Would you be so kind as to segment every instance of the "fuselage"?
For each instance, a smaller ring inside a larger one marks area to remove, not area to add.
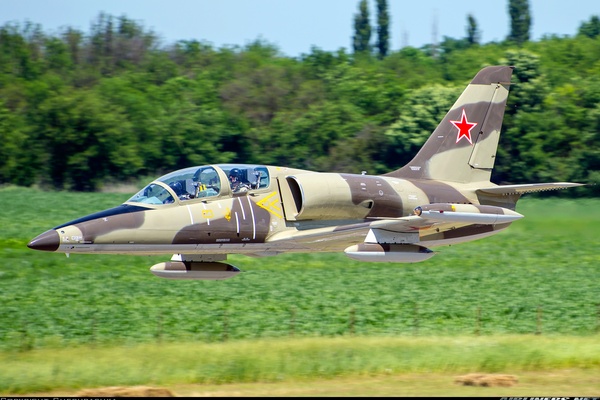
[[[403,218],[414,214],[415,208],[425,204],[446,203],[461,205],[478,205],[473,185],[458,186],[435,181],[402,179],[390,177],[352,174],[320,173],[303,170],[259,165],[223,164],[189,168],[171,173],[152,182],[122,205],[60,225],[32,240],[28,246],[36,249],[68,253],[161,254],[227,254],[272,255],[284,252],[320,251],[325,252],[344,251],[348,246],[361,243],[377,221]],[[452,222],[418,226],[409,234],[419,242],[429,247],[463,242],[491,235],[509,226],[510,222],[487,225]],[[234,168],[243,172],[250,186],[244,192],[234,193],[226,175]],[[321,232],[312,241],[308,232]]]

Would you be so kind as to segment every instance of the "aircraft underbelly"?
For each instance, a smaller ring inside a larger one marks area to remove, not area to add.
[[[276,253],[288,251],[294,251],[307,250],[306,246],[291,242],[275,246],[263,243],[242,243],[220,244],[130,244],[91,244],[61,245],[57,251],[68,253],[83,253],[116,254],[152,255],[167,254],[227,254],[236,253],[243,254],[266,253]]]

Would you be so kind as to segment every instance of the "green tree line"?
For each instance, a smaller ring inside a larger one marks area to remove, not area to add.
[[[260,163],[316,170],[376,174],[400,167],[411,159],[476,72],[485,65],[507,64],[516,66],[493,181],[497,183],[520,183],[554,181],[598,182],[600,175],[600,33],[598,17],[592,17],[571,37],[548,36],[536,42],[509,40],[479,45],[475,20],[469,15],[466,38],[444,38],[432,53],[430,46],[389,51],[386,39],[379,39],[376,56],[370,52],[325,51],[315,46],[299,57],[284,57],[276,46],[261,39],[243,46],[216,47],[204,41],[188,40],[163,45],[157,34],[126,16],[116,17],[101,13],[87,32],[68,27],[56,34],[45,33],[40,25],[29,23],[8,23],[0,27],[0,183],[84,191],[92,191],[117,182],[133,183],[191,165],[230,162]],[[597,185],[569,191],[569,195],[590,196],[600,193]],[[388,36],[385,8],[377,12]]]

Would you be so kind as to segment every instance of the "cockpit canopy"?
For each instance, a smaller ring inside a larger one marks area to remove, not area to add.
[[[127,202],[150,204],[168,204],[180,201],[229,195],[236,191],[230,184],[229,178],[233,175],[239,181],[243,183],[247,190],[255,190],[266,188],[270,185],[270,177],[267,167],[262,165],[236,164],[220,164],[216,165],[210,165],[191,167],[172,172],[161,177],[152,182],[129,199]]]

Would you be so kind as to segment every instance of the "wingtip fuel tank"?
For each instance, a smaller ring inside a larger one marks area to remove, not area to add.
[[[429,204],[417,207],[414,211],[415,215],[434,221],[463,223],[474,224],[485,224],[489,225],[510,223],[522,218],[523,215],[515,211],[506,208],[486,205],[456,204],[439,203],[437,204]]]
[[[424,261],[435,255],[435,252],[422,246],[417,245],[397,244],[361,243],[356,245],[350,246],[344,250],[345,254],[350,258],[360,261],[373,262],[389,262],[412,263]]]
[[[238,268],[229,264],[218,262],[199,262],[177,261],[170,261],[157,264],[151,267],[150,270],[154,275],[162,278],[173,279],[211,280],[221,280],[231,278],[241,272]]]

